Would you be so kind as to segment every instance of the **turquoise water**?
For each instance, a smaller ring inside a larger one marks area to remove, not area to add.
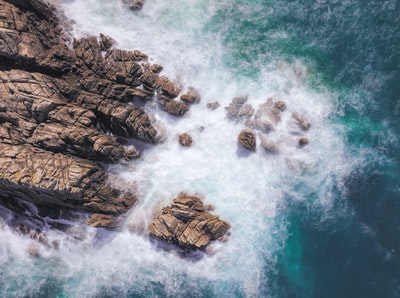
[[[163,65],[165,74],[187,86],[193,85],[201,91],[203,101],[181,120],[172,119],[149,104],[148,108],[167,132],[167,141],[144,153],[143,159],[125,168],[110,169],[120,176],[122,187],[129,187],[129,182],[138,181],[140,201],[122,231],[107,237],[98,244],[99,232],[89,229],[83,242],[71,241],[71,237],[49,230],[49,238],[60,241],[59,251],[39,247],[40,258],[32,258],[26,252],[31,243],[28,239],[20,239],[5,227],[0,231],[1,277],[0,285],[2,296],[63,297],[396,297],[400,296],[399,231],[399,163],[400,33],[399,1],[312,0],[274,1],[178,1],[148,0],[141,12],[129,12],[121,5],[102,0],[75,1],[63,5],[67,15],[75,20],[75,35],[106,33],[113,36],[122,48],[143,50],[156,62]],[[214,254],[196,261],[183,259],[173,253],[157,249],[148,239],[146,227],[151,217],[181,191],[199,193],[215,207],[215,213],[233,224],[229,242],[213,244]],[[299,134],[290,124],[290,117],[285,116],[269,137],[281,143],[282,151],[278,156],[265,155],[260,147],[255,154],[244,157],[237,153],[236,136],[243,126],[227,121],[222,108],[211,113],[204,107],[208,101],[219,100],[222,107],[228,105],[232,96],[247,94],[254,108],[269,97],[284,100],[288,105],[288,112],[301,112],[311,119],[312,127],[306,135],[312,142],[302,151],[292,145]],[[192,149],[184,150],[177,145],[175,136],[182,131],[189,131],[196,142]],[[129,232],[128,226],[134,226],[136,233]]]

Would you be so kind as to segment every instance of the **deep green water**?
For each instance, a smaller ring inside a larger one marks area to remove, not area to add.
[[[233,58],[232,68],[241,60],[257,64],[261,55],[272,59],[277,54],[292,59],[300,57],[315,67],[317,79],[340,93],[341,104],[335,119],[346,126],[346,141],[350,158],[365,154],[368,162],[359,168],[355,168],[346,180],[346,196],[335,198],[335,205],[328,216],[312,209],[307,202],[295,203],[286,208],[290,234],[280,258],[279,271],[275,279],[276,297],[398,297],[400,293],[400,265],[399,261],[400,245],[399,231],[400,225],[399,133],[400,91],[400,1],[261,1],[259,10],[248,13],[233,12],[242,22],[234,22],[234,30],[225,38]],[[271,40],[267,37],[275,30],[284,31],[288,36],[283,40],[275,39]],[[242,49],[237,44],[250,49],[242,56]],[[221,23],[228,17],[221,11]]]

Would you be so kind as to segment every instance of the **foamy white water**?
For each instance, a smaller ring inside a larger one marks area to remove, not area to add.
[[[310,71],[300,60],[289,64],[280,58],[256,66],[259,73],[256,79],[242,76],[226,66],[223,37],[220,33],[207,29],[216,10],[231,5],[230,1],[148,1],[141,12],[129,12],[119,2],[88,0],[63,4],[67,16],[75,21],[74,36],[104,33],[113,37],[120,48],[141,50],[150,56],[151,61],[164,66],[163,74],[182,83],[185,87],[194,86],[201,92],[202,102],[192,106],[190,112],[182,118],[171,117],[149,103],[145,106],[166,129],[167,137],[165,142],[144,151],[142,158],[126,166],[110,167],[110,172],[116,173],[128,184],[134,181],[138,188],[140,201],[132,211],[122,231],[109,235],[87,228],[85,241],[71,241],[71,237],[55,232],[49,232],[48,239],[60,241],[59,251],[39,246],[41,258],[33,259],[28,254],[32,241],[19,238],[5,227],[0,233],[0,252],[6,262],[1,264],[6,275],[17,280],[6,292],[18,294],[54,285],[61,296],[76,297],[112,296],[149,297],[181,297],[191,295],[209,297],[256,297],[266,295],[269,290],[264,288],[270,272],[274,271],[276,253],[283,247],[286,236],[286,221],[282,214],[286,200],[308,200],[313,208],[330,209],[333,189],[343,189],[342,180],[353,167],[346,159],[341,126],[329,120],[337,105],[336,96],[320,85],[316,91],[309,87]],[[211,247],[214,253],[195,261],[182,258],[172,251],[167,252],[154,246],[147,237],[147,226],[155,215],[181,191],[202,196],[207,203],[215,207],[214,213],[232,224],[231,235],[227,243],[214,243]],[[248,153],[238,147],[237,136],[245,124],[228,121],[224,108],[234,96],[247,95],[250,103],[255,109],[269,97],[286,102],[287,108],[275,130],[267,136],[281,145],[281,153],[277,155],[267,154],[259,144],[255,153]],[[291,115],[294,111],[307,116],[313,127],[304,133],[294,126]],[[191,148],[182,148],[177,141],[177,134],[187,132],[193,137],[194,143]],[[207,110],[206,103],[217,99],[222,106],[214,111]],[[310,139],[310,144],[302,149],[297,146],[300,135]],[[128,226],[135,229],[137,233],[129,232]]]

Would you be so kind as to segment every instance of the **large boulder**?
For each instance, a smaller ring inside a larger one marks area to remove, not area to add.
[[[149,226],[150,234],[154,237],[163,241],[176,245],[181,248],[190,251],[199,249],[203,250],[213,241],[222,237],[228,232],[230,225],[228,222],[221,220],[217,216],[210,214],[200,198],[182,193],[178,197],[174,199],[172,205],[164,208],[162,214],[158,215]]]
[[[249,150],[254,151],[256,150],[256,136],[254,132],[246,129],[243,129],[240,133],[238,137],[238,142],[245,148]]]

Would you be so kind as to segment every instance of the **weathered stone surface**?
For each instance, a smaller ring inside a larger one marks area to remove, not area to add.
[[[238,142],[245,148],[249,150],[255,151],[256,149],[256,136],[254,132],[246,129],[243,129],[240,133],[238,137]]]
[[[262,132],[267,133],[274,129],[276,124],[280,121],[282,109],[283,111],[287,106],[282,102],[278,102],[274,103],[271,97],[266,102],[260,105],[255,115],[254,120],[255,127]]]
[[[185,147],[190,147],[192,144],[192,137],[187,133],[183,133],[179,135],[178,140],[179,144],[180,144]]]
[[[226,234],[230,227],[229,223],[220,219],[216,216],[209,213],[201,199],[195,196],[191,196],[182,193],[178,197],[174,199],[172,205],[164,208],[162,214],[156,217],[149,226],[150,234],[155,237],[166,242],[188,250],[205,249],[208,244],[212,241],[220,238]]]
[[[185,102],[189,104],[198,103],[200,102],[201,98],[200,94],[198,90],[192,87],[189,87],[187,93],[184,94],[180,96],[180,99]]]
[[[106,177],[104,170],[94,163],[86,160],[61,154],[57,154],[27,145],[9,145],[0,143],[0,182],[1,198],[27,200],[39,205],[78,209],[91,212],[114,215],[124,213],[135,203],[136,199],[132,194],[122,194],[119,190],[111,188],[105,183]]]
[[[189,106],[186,104],[180,101],[174,100],[170,100],[163,98],[158,100],[161,108],[168,113],[173,115],[176,116],[182,116],[189,110]]]
[[[15,64],[23,68],[40,68],[47,71],[58,72],[65,72],[71,69],[74,56],[73,52],[66,46],[64,39],[65,37],[54,13],[54,8],[41,1],[0,1],[0,56],[12,61]],[[24,12],[27,9],[31,11]],[[18,7],[12,4],[11,3],[18,5]]]
[[[1,125],[0,137],[4,142],[18,144],[28,143],[56,152],[67,153],[108,162],[116,162],[121,159],[127,157],[125,150],[115,137],[106,134],[96,129],[98,120],[92,110],[69,104],[60,94],[54,79],[44,75],[16,70],[6,72],[0,72],[0,78],[3,83],[0,88],[4,97],[0,105],[0,120],[4,122]],[[141,117],[137,119],[132,119],[131,123],[136,123],[136,126],[130,123],[125,125],[127,131],[131,130],[130,135],[136,135],[150,141],[155,140],[146,134],[146,129],[140,126]],[[127,117],[132,116],[133,110],[132,106],[127,105]],[[109,108],[111,115],[122,104],[118,102],[114,108]],[[155,137],[158,132],[154,130],[151,134]],[[113,121],[109,120],[106,124],[113,125]],[[120,119],[124,124],[128,119]],[[59,81],[58,85],[67,85]],[[94,101],[102,99],[94,97]],[[125,127],[121,124],[117,127]]]

